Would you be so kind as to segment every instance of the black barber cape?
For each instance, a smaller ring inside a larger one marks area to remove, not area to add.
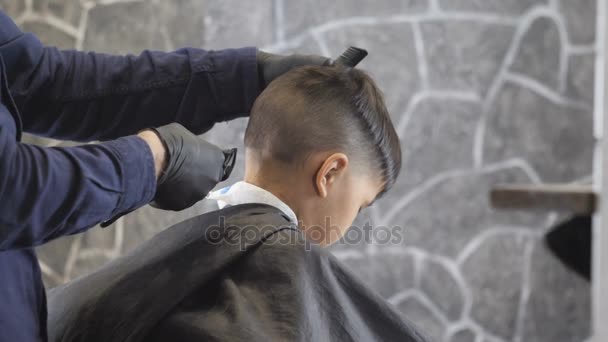
[[[383,298],[369,290],[330,253],[316,245],[307,243],[302,232],[278,209],[264,204],[240,204],[198,216],[178,224],[160,233],[129,254],[108,264],[96,272],[49,291],[49,341],[61,342],[176,341],[399,341],[427,341],[410,323],[405,321]]]

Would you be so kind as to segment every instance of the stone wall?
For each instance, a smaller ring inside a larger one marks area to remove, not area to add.
[[[24,30],[35,32],[44,42],[61,47],[115,53],[137,53],[144,48],[170,50],[185,45],[212,49],[253,45],[275,52],[297,51],[336,56],[349,44],[367,48],[371,54],[360,66],[373,74],[385,92],[404,149],[404,169],[396,188],[374,207],[363,212],[356,223],[402,227],[404,240],[395,245],[358,243],[332,247],[335,254],[362,276],[364,280],[438,341],[467,342],[506,341],[583,341],[589,336],[590,286],[553,258],[543,244],[543,235],[560,217],[555,213],[494,212],[486,199],[493,184],[508,182],[568,182],[588,179],[591,175],[595,0],[339,0],[331,1],[309,0],[212,1],[200,0],[0,0],[0,7],[13,16]],[[145,207],[104,230],[95,228],[85,234],[56,241],[39,250],[46,283],[50,287],[86,273],[130,249],[168,225],[209,209],[207,202],[181,213],[167,213]],[[217,144],[240,146],[246,121],[242,119],[226,124],[218,124],[206,137]],[[241,157],[231,182],[241,179],[243,162]],[[57,142],[28,137],[29,142],[52,144]]]

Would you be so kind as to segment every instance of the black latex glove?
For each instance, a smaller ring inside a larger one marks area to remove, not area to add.
[[[278,55],[258,50],[257,55],[258,72],[260,76],[260,83],[264,89],[271,81],[290,70],[296,67],[308,65],[315,65],[319,66],[324,65],[330,65],[331,61],[329,58],[315,55],[308,55],[294,54],[287,56]]]
[[[155,197],[151,205],[161,209],[178,211],[188,208],[204,198],[219,182],[227,179],[231,172],[236,158],[236,148],[224,151],[212,144],[198,137],[179,124],[174,123],[154,129],[166,147],[167,164],[157,183],[157,189]]]

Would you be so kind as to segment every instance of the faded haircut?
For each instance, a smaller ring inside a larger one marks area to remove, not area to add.
[[[338,151],[346,154],[356,171],[360,171],[375,177],[381,177],[385,185],[382,193],[390,189],[395,182],[401,167],[401,152],[399,139],[385,105],[382,93],[369,75],[358,69],[335,66],[307,66],[294,69],[273,81],[256,100],[252,108],[245,136],[245,147],[261,152],[280,162],[295,165],[305,161],[312,153],[324,151]]]

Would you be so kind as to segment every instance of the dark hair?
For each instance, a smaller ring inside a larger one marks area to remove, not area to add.
[[[395,182],[401,167],[401,152],[399,139],[392,123],[381,92],[368,74],[358,69],[335,66],[307,66],[294,69],[273,81],[257,99],[253,106],[245,135],[245,145],[249,148],[269,153],[272,158],[287,163],[297,163],[305,160],[314,152],[335,150],[345,152],[358,169],[375,172],[382,178],[385,184],[383,192],[387,191]]]

